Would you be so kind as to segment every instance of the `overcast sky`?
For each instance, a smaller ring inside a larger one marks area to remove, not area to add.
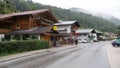
[[[112,16],[119,17],[120,19],[120,0],[33,0],[34,2],[38,2],[42,4],[55,6],[68,9],[69,8],[73,7],[82,8],[87,10],[100,12],[105,13],[109,15],[114,15]]]

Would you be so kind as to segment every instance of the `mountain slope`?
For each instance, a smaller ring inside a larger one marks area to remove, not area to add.
[[[81,12],[92,15],[98,17],[109,20],[110,21],[116,25],[120,25],[120,19],[116,18],[116,17],[105,14],[96,12],[94,11],[89,11],[84,9],[72,7],[73,8],[70,8],[71,11],[79,13],[80,12]]]
[[[10,4],[14,7],[13,8],[20,12],[22,11],[26,11],[40,9],[50,9],[53,14],[57,17],[57,19],[65,21],[72,20],[78,20],[80,25],[81,25],[82,28],[93,28],[103,31],[109,31],[114,32],[116,31],[116,27],[113,23],[112,21],[109,21],[102,18],[93,16],[94,15],[86,14],[82,12],[77,13],[72,11],[68,9],[64,9],[48,5],[44,5],[37,3],[35,3],[31,0],[26,0],[28,1],[24,0],[10,0]]]

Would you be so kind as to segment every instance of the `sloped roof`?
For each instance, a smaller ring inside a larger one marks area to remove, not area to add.
[[[91,33],[93,29],[78,29],[80,30],[76,30],[76,33]]]
[[[78,22],[76,20],[74,21],[66,21],[54,24],[57,25],[71,25],[75,23],[77,23],[78,27],[79,26]]]
[[[50,9],[40,9],[42,10],[37,10],[29,11],[19,12],[15,13],[7,14],[0,15],[0,20],[13,17],[16,16],[29,15],[33,15],[42,13],[47,12],[51,15],[51,17],[55,19],[55,22],[58,22],[56,18],[53,16],[49,10]]]
[[[51,30],[52,29],[52,25],[51,27],[40,27],[32,28],[28,30],[18,30],[7,33],[5,34],[14,34],[12,35],[17,34],[42,34],[47,32]]]
[[[97,34],[98,33],[104,33],[100,31],[98,31],[100,30],[95,30]]]
[[[28,15],[32,14],[32,15],[45,12],[49,10],[47,9],[41,9],[43,10],[39,10],[29,11],[21,12],[8,14],[0,15],[0,19],[8,18],[14,16],[15,16]]]
[[[76,29],[76,33],[92,33],[90,32],[95,31],[97,33],[102,33],[102,32],[97,30],[91,29],[78,29],[77,31]]]

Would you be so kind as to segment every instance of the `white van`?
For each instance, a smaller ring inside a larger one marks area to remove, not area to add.
[[[86,39],[78,39],[78,42],[81,43],[87,43],[89,41]]]

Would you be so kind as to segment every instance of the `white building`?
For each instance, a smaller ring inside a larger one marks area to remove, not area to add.
[[[66,41],[69,37],[70,38],[74,39],[75,35],[76,28],[77,30],[80,26],[78,22],[79,21],[63,21],[65,22],[56,23],[55,26],[57,26],[57,30],[62,38],[63,36]]]
[[[105,36],[106,35],[108,39],[116,39],[117,38],[117,34],[116,34],[112,32],[105,32]]]
[[[99,35],[103,33],[102,32],[92,29],[79,29],[75,31],[77,32],[75,33],[78,33],[77,40],[78,38],[78,42],[89,42],[98,41]]]
[[[57,23],[55,25],[57,26],[57,30],[61,33],[68,33],[69,34],[73,32],[75,28],[76,30],[76,27],[80,27],[78,22],[76,21],[67,21],[63,22]]]

